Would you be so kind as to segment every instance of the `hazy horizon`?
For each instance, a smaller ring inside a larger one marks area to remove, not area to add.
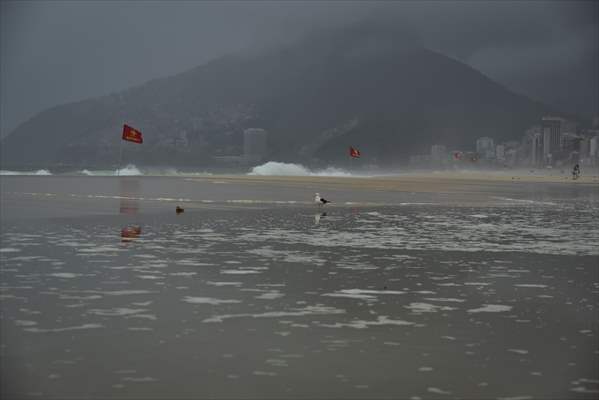
[[[170,2],[108,2],[35,2],[29,3],[8,1],[1,4],[0,133],[3,138],[21,123],[43,110],[57,105],[118,92],[153,79],[178,74],[226,54],[253,51],[296,40],[314,30],[324,28],[340,28],[362,21],[380,21],[398,26],[424,46],[465,63],[512,90],[566,112],[590,115],[598,110],[598,26],[599,2],[533,2],[501,3],[425,2],[421,3],[303,2],[272,3],[268,2]]]

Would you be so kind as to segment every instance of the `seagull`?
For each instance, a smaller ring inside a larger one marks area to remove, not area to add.
[[[320,207],[331,201],[329,201],[327,200],[321,197],[320,197],[319,193],[315,193],[314,203],[319,205]]]

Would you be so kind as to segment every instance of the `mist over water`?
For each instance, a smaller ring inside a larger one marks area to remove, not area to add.
[[[382,168],[376,168],[372,166],[359,166],[350,170],[333,166],[322,168],[311,168],[301,164],[269,161],[260,165],[246,168],[240,167],[181,168],[168,166],[138,166],[134,164],[128,164],[124,167],[115,169],[77,169],[43,168],[35,170],[0,170],[0,176],[78,176],[111,177],[139,176],[154,177],[199,177],[225,175],[308,177],[337,177],[341,178],[354,177],[393,177],[426,175],[441,178],[445,176],[472,178],[480,174],[485,174],[484,180],[490,177],[508,177],[517,180],[528,177],[536,177],[557,178],[567,180],[571,179],[571,172],[567,169],[492,169],[480,167],[472,167],[468,168],[458,165],[451,166],[443,169],[423,169],[408,167]],[[599,171],[588,168],[583,170],[583,177],[595,181],[599,181]]]
[[[181,171],[173,167],[139,167],[133,164],[129,164],[123,168],[111,169],[91,169],[61,170],[62,171],[55,170],[43,169],[28,171],[0,170],[0,176],[41,176],[64,175],[71,176],[76,175],[104,177],[119,176],[170,176],[175,177],[198,176],[211,175],[211,172],[203,171]]]
[[[599,173],[595,151],[599,125],[597,86],[599,3],[538,1],[531,5],[422,2],[234,2],[154,2],[0,2],[1,50],[0,133],[0,399],[85,398],[255,398],[259,399],[392,398],[416,400],[450,398],[516,400],[558,398],[599,400]],[[72,60],[70,69],[55,61]]]
[[[38,176],[59,174],[64,175],[105,176],[166,176],[179,177],[212,175],[213,172],[202,170],[180,170],[174,167],[139,167],[133,164],[128,164],[127,166],[113,170],[109,169],[86,169],[57,172],[52,172],[48,169],[42,169],[31,171],[0,170],[0,175],[34,175]],[[305,176],[328,177],[340,177],[363,176],[366,175],[353,173],[343,169],[334,167],[313,170],[300,164],[277,162],[273,161],[269,161],[265,163],[248,169],[238,169],[234,172],[229,169],[221,169],[220,173],[245,175],[266,176]]]
[[[52,174],[49,170],[45,169],[38,169],[40,170],[30,171],[22,171],[4,170],[0,170],[0,176],[11,176],[22,175],[20,176],[32,175],[37,176],[52,175]]]

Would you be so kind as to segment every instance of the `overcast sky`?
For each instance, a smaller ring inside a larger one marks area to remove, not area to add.
[[[242,2],[79,1],[12,1],[0,0],[0,129],[3,136],[40,111],[52,106],[118,91],[154,78],[178,73],[228,53],[259,48],[293,40],[310,31],[321,27],[342,26],[366,19],[396,24],[413,33],[426,46],[467,63],[513,90],[545,102],[565,111],[590,114],[599,112],[599,1],[500,1],[478,2],[471,1],[393,2],[292,2],[288,1]]]

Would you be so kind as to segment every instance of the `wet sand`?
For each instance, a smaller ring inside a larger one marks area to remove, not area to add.
[[[312,205],[314,193],[318,192],[333,202],[329,207],[350,207],[396,205],[415,202],[462,206],[503,204],[511,204],[513,200],[530,201],[550,201],[556,197],[564,201],[599,201],[599,181],[595,182],[595,176],[588,176],[575,181],[548,177],[531,177],[521,176],[513,180],[508,176],[497,174],[454,173],[435,174],[431,173],[389,177],[359,177],[355,178],[223,175],[188,178],[179,177],[108,177],[54,176],[41,177],[33,176],[3,176],[0,180],[0,212],[3,219],[20,218],[119,213],[128,201],[142,206],[144,212],[174,208],[177,204],[192,208],[225,208],[255,206]]]
[[[599,392],[599,247],[599,200],[596,186],[578,183],[526,183],[443,180],[443,189],[435,179],[362,179],[230,177],[182,178],[89,178],[83,177],[1,177],[1,224],[2,398],[100,397],[123,398],[596,398]],[[322,210],[310,203],[315,190],[337,202]],[[173,208],[182,203],[187,210],[177,216]]]

